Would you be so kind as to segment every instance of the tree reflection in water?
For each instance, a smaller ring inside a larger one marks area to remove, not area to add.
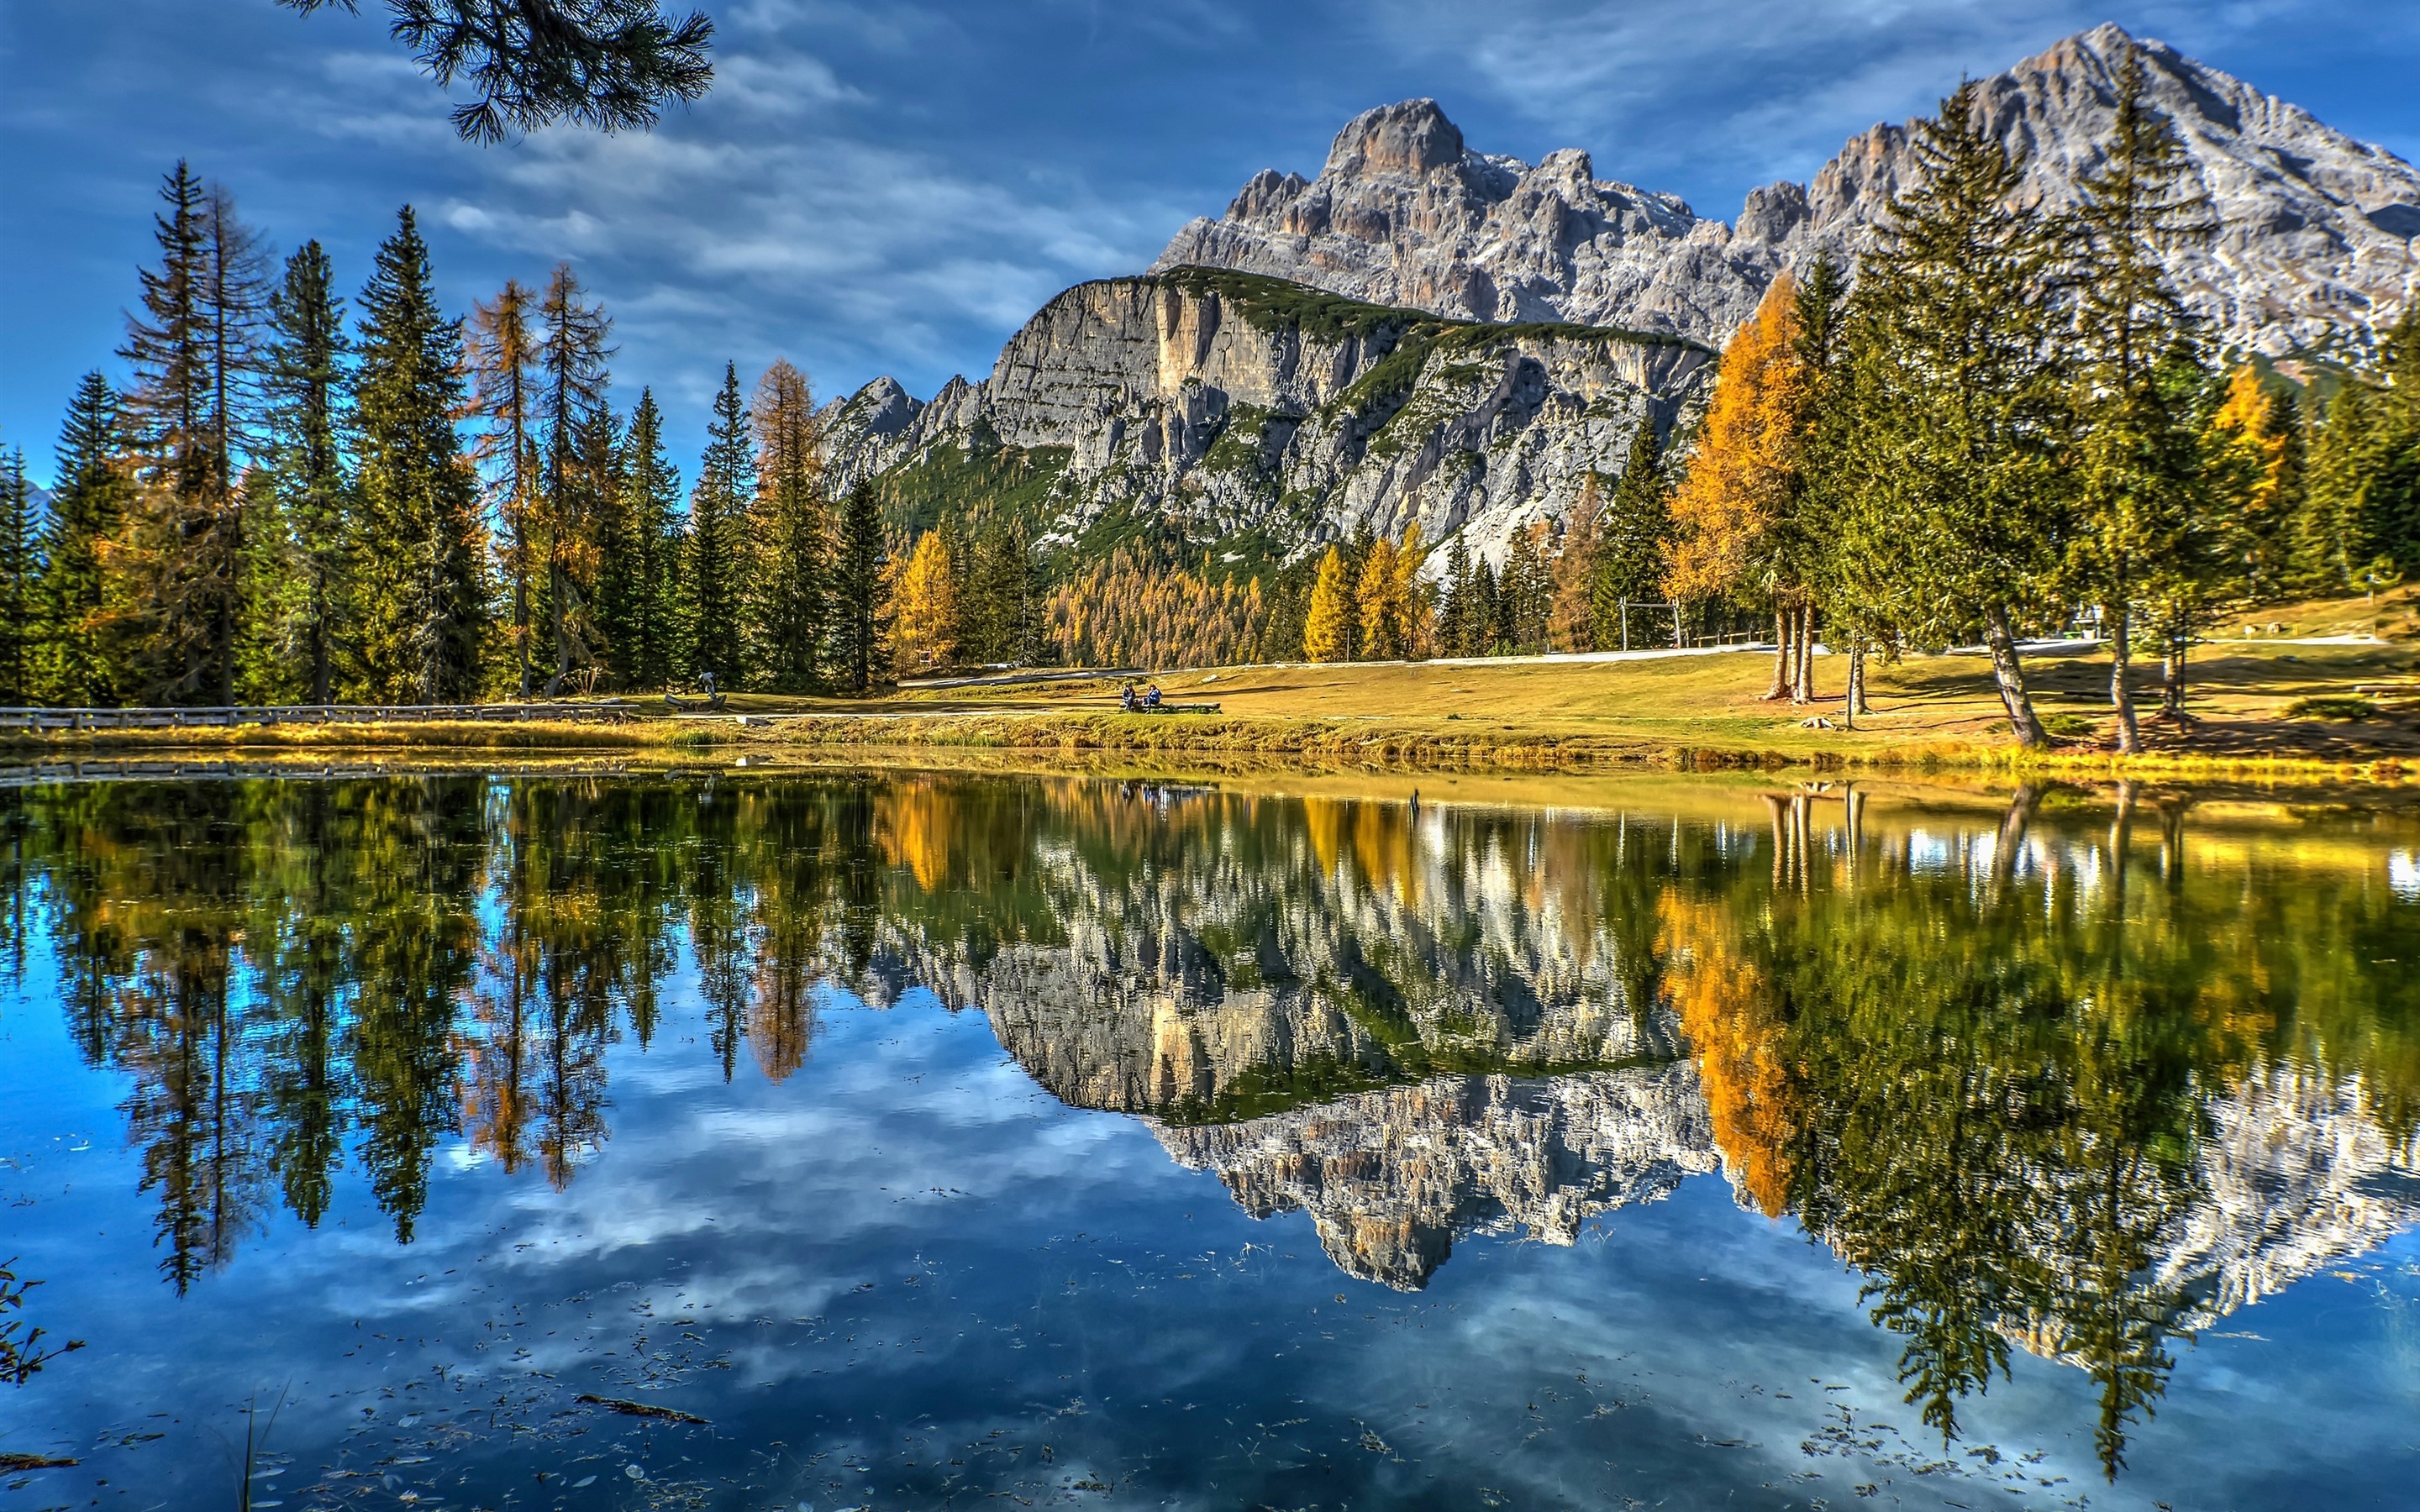
[[[46,936],[83,1055],[120,1072],[164,1277],[184,1291],[279,1207],[316,1227],[349,1160],[409,1243],[438,1150],[458,1137],[508,1176],[534,1167],[561,1189],[611,1134],[606,1047],[654,1040],[664,993],[693,982],[719,1073],[783,1080],[806,1061],[828,994],[885,1005],[913,986],[988,1017],[1001,1043],[1063,1101],[1149,1117],[1177,1158],[1216,1170],[1250,1211],[1307,1209],[1340,1266],[1416,1288],[1471,1230],[1517,1227],[1568,1242],[1585,1219],[1720,1166],[1742,1205],[1799,1223],[1863,1273],[1873,1322],[1901,1337],[1900,1381],[1929,1425],[1955,1438],[1962,1401],[2009,1373],[2012,1347],[2072,1363],[2099,1384],[2101,1460],[2110,1475],[2176,1366],[2169,1338],[2381,1237],[2414,1215],[2361,1186],[2366,1172],[2412,1165],[2420,1092],[2420,974],[2396,957],[2420,909],[2393,896],[2378,864],[2395,818],[2197,825],[2180,804],[2023,789],[1998,813],[1870,800],[1857,789],[1696,792],[1599,813],[1310,798],[1075,779],[426,777],[37,785],[6,799],[10,940]],[[2282,1148],[2303,1151],[2290,1181],[2260,1165]]]

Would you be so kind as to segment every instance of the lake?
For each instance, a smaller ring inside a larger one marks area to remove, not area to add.
[[[646,775],[318,774],[18,779],[0,793],[0,1455],[77,1462],[0,1472],[7,1506],[380,1508],[1483,1507],[2406,1507],[2420,1497],[2420,812],[2386,802],[2299,805],[2241,795],[1724,779],[1265,775],[1213,779],[729,770]]]

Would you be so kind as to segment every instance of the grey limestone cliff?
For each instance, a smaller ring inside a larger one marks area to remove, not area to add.
[[[1483,320],[1564,319],[1728,339],[1780,270],[1803,265],[1820,249],[1853,257],[1914,173],[1906,126],[1881,123],[1854,138],[1805,185],[1782,181],[1752,191],[1734,224],[1700,217],[1677,198],[1597,177],[1587,154],[1566,148],[1530,164],[1473,151],[1432,100],[1373,109],[1343,129],[1316,178],[1265,171],[1247,183],[1222,217],[1189,223],[1154,266],[1204,265],[1253,270],[1372,300]],[[2114,116],[2116,73],[2129,49],[2140,50],[2155,107],[2174,124],[2219,227],[2209,244],[2167,254],[2177,285],[2226,340],[2277,354],[2366,332],[2394,319],[2420,276],[2420,171],[2384,148],[2352,140],[2296,107],[2158,43],[2103,24],[1981,83],[1981,110],[1993,135],[2030,153],[2028,191],[2055,208],[2074,204],[2078,181],[2096,168]]]
[[[827,453],[837,487],[880,473],[906,480],[1007,457],[1027,475],[1049,476],[1044,527],[1059,544],[1130,518],[1158,522],[1204,541],[1258,532],[1283,557],[1363,527],[1398,538],[1416,522],[1432,544],[1459,532],[1478,548],[1497,555],[1514,530],[1567,508],[1590,472],[1619,474],[1642,417],[1667,426],[1701,384],[1711,349],[1682,339],[1563,325],[1492,326],[1357,303],[1253,277],[1192,270],[1078,285],[1056,297],[1009,342],[984,382],[954,380],[926,405],[882,378],[827,411]]]

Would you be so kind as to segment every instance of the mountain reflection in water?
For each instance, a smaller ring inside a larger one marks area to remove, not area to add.
[[[35,784],[4,795],[14,949],[54,952],[61,1010],[85,1060],[117,1073],[162,1281],[190,1292],[280,1211],[317,1227],[344,1172],[359,1172],[399,1243],[412,1243],[446,1148],[567,1188],[613,1134],[610,1047],[653,1047],[673,995],[694,995],[714,1074],[784,1080],[814,1055],[819,1016],[851,998],[882,1008],[915,988],[985,1018],[1002,1049],[1062,1103],[1142,1118],[1175,1163],[1213,1173],[1254,1217],[1300,1210],[1341,1271],[1407,1292],[1424,1288],[1464,1238],[1507,1232],[1570,1245],[1591,1220],[1719,1170],[1741,1207],[1799,1226],[1859,1273],[1870,1322],[1898,1336],[1900,1384],[1943,1437],[2021,1349],[2089,1373],[2098,1458],[2110,1474],[2178,1366],[2174,1340],[2383,1241],[2420,1217],[2420,902],[2403,886],[2416,829],[2405,817],[2196,816],[2187,805],[2024,791],[1987,812],[1977,800],[1719,787],[1591,812],[1434,802],[1353,800],[1082,779],[721,775],[713,778],[423,778]]]

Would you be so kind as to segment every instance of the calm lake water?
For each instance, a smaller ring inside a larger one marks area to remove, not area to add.
[[[80,1461],[0,1474],[0,1504],[235,1509],[283,1508],[1575,1507],[2407,1507],[2420,1493],[2420,821],[2409,813],[2053,792],[1435,778],[1220,782],[735,772],[663,777],[397,776],[26,783],[1,792],[0,1257],[31,1289],[0,1316],[15,1356],[85,1340],[0,1393],[0,1454]]]

